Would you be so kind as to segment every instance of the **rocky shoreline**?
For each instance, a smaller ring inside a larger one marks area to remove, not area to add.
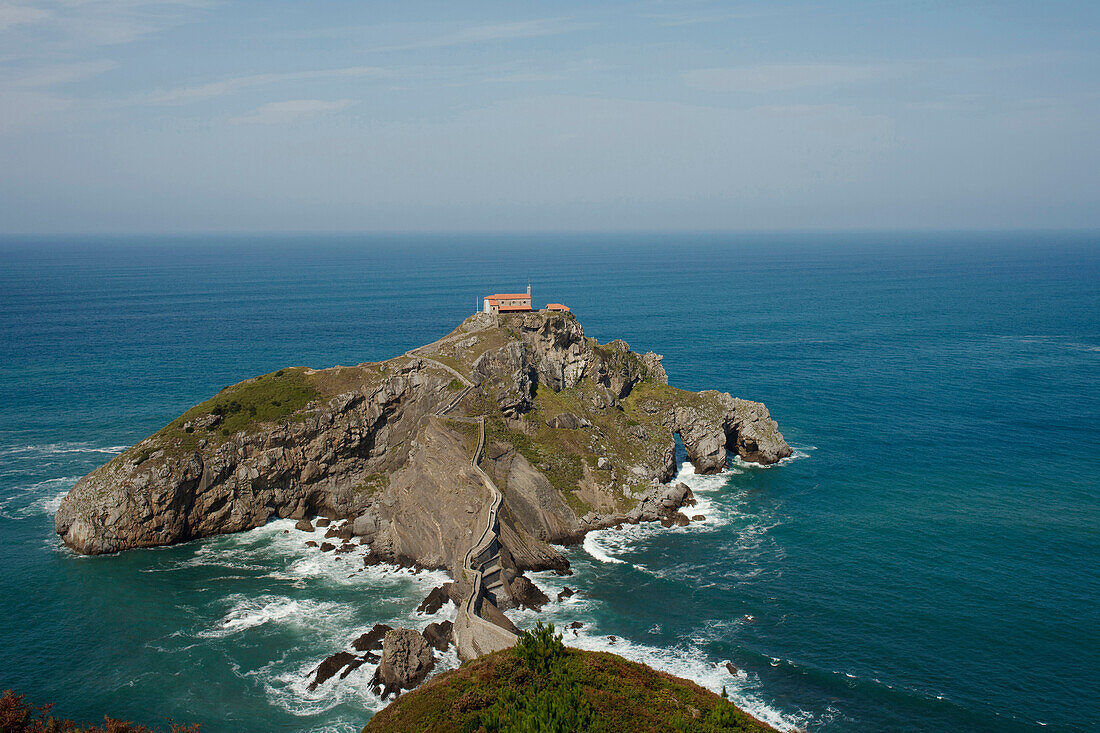
[[[578,543],[588,531],[629,523],[657,520],[668,526],[692,521],[681,509],[694,503],[687,485],[673,483],[677,435],[698,474],[718,473],[727,466],[729,453],[767,465],[792,454],[764,405],[712,391],[690,392],[670,387],[658,354],[635,354],[621,339],[602,345],[586,336],[572,313],[473,315],[445,338],[387,361],[321,370],[289,368],[230,386],[79,481],[63,500],[55,518],[57,532],[74,551],[93,555],[167,544],[258,527],[275,517],[297,519],[301,529],[335,521],[318,549],[338,553],[366,545],[370,562],[446,570],[455,581],[425,603],[459,603],[454,635],[465,657],[501,647],[516,630],[502,611],[539,602],[540,592],[522,573],[527,570],[569,571],[566,560],[552,545]],[[370,661],[378,664],[376,686],[386,694],[415,686],[432,668],[431,648],[448,643],[452,630],[439,628],[428,635],[396,628],[328,658],[316,672],[313,685]],[[469,640],[471,622],[505,630],[499,639]],[[480,542],[476,567],[469,565],[473,545]]]

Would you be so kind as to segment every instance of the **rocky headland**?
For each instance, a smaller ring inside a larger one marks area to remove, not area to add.
[[[62,501],[55,518],[57,534],[76,552],[94,555],[175,543],[258,527],[276,517],[332,523],[320,550],[339,551],[354,543],[369,548],[369,561],[447,570],[455,580],[433,602],[455,601],[459,608],[452,633],[464,659],[507,646],[516,630],[501,611],[538,602],[541,594],[522,574],[524,570],[568,570],[567,561],[552,545],[578,542],[587,531],[636,521],[689,522],[679,509],[693,500],[686,485],[668,483],[676,474],[675,438],[678,434],[697,473],[717,473],[726,467],[729,453],[767,465],[792,454],[765,406],[715,391],[692,392],[670,387],[658,354],[636,354],[620,339],[603,345],[587,337],[571,312],[472,315],[445,338],[387,361],[326,369],[286,368],[226,388],[80,480]],[[424,649],[399,635],[387,634],[413,650],[394,659],[417,662],[406,675],[387,659],[381,684],[393,691],[425,674]],[[347,651],[349,665],[366,660]]]

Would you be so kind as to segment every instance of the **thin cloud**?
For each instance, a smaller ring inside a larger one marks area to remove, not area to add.
[[[69,109],[74,104],[73,100],[56,92],[54,88],[95,77],[117,67],[116,61],[98,60],[18,69],[0,68],[0,134],[4,134],[38,122],[47,117]]]
[[[244,115],[231,118],[230,122],[234,124],[283,124],[302,120],[324,114],[331,114],[344,110],[352,104],[353,100],[346,99],[329,101],[325,100],[306,99],[267,103]]]
[[[161,103],[184,103],[231,94],[249,88],[292,81],[334,78],[382,76],[389,76],[389,70],[380,67],[359,66],[341,68],[293,72],[260,74],[241,76],[198,85],[183,87],[153,94],[151,101]]]
[[[35,67],[15,75],[0,77],[0,85],[14,88],[35,89],[62,85],[95,77],[114,69],[119,65],[116,61],[103,59],[81,62]]]
[[[495,83],[531,83],[561,81],[569,78],[563,74],[541,73],[524,73],[505,74],[486,77],[481,80],[482,83],[490,84]]]
[[[510,23],[489,24],[469,27],[449,34],[407,43],[376,47],[370,50],[377,52],[416,50],[478,44],[492,41],[515,40],[564,34],[594,27],[592,23],[584,23],[563,18],[553,18],[522,21]]]
[[[3,3],[0,7],[0,31],[18,25],[23,25],[40,21],[50,17],[50,11],[36,7]]]
[[[125,44],[154,34],[166,28],[186,22],[192,9],[209,6],[207,0],[42,0],[32,3],[22,4],[0,3],[0,31],[14,32],[3,41],[6,58],[35,57],[58,53],[66,54],[97,47]],[[32,28],[35,33],[20,37],[17,32]]]
[[[775,12],[713,13],[678,13],[650,14],[646,16],[656,21],[658,25],[669,27],[687,26],[703,24],[711,24],[737,20],[753,19],[778,15],[787,13],[787,11],[779,11]]]
[[[848,85],[872,81],[891,73],[895,69],[889,65],[829,64],[762,64],[736,67],[696,69],[685,73],[683,79],[688,86],[704,91],[728,93],[765,93],[817,87]]]

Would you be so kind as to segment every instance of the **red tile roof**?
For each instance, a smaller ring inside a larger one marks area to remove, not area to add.
[[[546,307],[547,310],[570,311],[569,307],[562,304],[556,303],[549,303]]]
[[[518,294],[496,294],[485,297],[491,301],[505,299],[530,299],[531,296],[525,293]]]
[[[530,311],[533,309],[528,305],[521,305],[517,306],[501,306],[497,309],[502,312],[519,311]]]

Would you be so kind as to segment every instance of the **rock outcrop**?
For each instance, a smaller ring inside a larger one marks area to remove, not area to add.
[[[382,699],[403,689],[414,689],[434,668],[435,661],[431,647],[422,633],[409,629],[395,629],[387,632],[383,642],[381,660],[375,673],[374,686],[382,688]]]
[[[690,405],[678,406],[673,410],[667,423],[672,430],[680,435],[689,459],[699,474],[716,474],[727,467],[727,450],[734,450],[743,460],[764,464],[771,464],[791,455],[792,451],[783,439],[764,404],[735,398],[725,393],[706,391],[698,394],[708,399],[700,406]]]
[[[461,587],[461,559],[485,517],[489,491],[469,461],[478,438],[474,418],[485,417],[485,445],[480,465],[505,497],[499,513],[502,568],[513,578],[526,569],[567,569],[567,564],[551,544],[576,542],[590,529],[622,522],[671,520],[685,497],[679,487],[666,484],[676,473],[674,435],[679,435],[698,473],[722,471],[730,453],[766,465],[791,453],[764,405],[712,391],[695,393],[671,388],[659,355],[634,353],[622,340],[603,345],[587,337],[572,313],[474,315],[446,338],[389,361],[321,370],[290,368],[230,386],[80,480],[63,500],[55,518],[57,532],[77,553],[98,554],[173,543],[257,527],[274,518],[295,518],[300,529],[327,528],[325,549],[340,552],[356,543],[369,547],[372,560],[448,570]]]

